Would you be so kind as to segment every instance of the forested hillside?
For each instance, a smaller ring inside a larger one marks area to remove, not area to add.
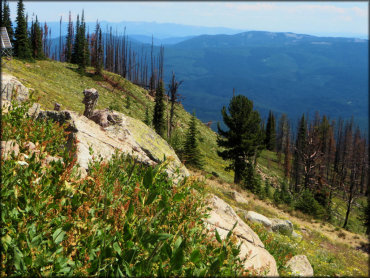
[[[183,91],[185,109],[197,109],[200,120],[217,122],[221,120],[219,111],[231,96],[234,87],[238,94],[242,94],[253,100],[257,109],[266,120],[269,109],[279,114],[285,113],[293,120],[292,124],[296,124],[302,113],[308,113],[309,117],[313,119],[315,110],[333,119],[347,119],[353,116],[362,129],[368,129],[368,40],[319,37],[289,33],[255,32],[251,31],[234,35],[199,36],[172,46],[167,46],[165,50],[165,58],[166,80],[171,70],[175,71],[179,79],[184,81]]]

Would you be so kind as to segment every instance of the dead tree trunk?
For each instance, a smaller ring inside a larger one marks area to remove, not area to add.
[[[83,93],[84,94],[84,98],[82,102],[85,106],[84,116],[85,116],[88,118],[90,118],[93,114],[94,109],[97,103],[97,102],[99,95],[97,90],[93,88],[89,89],[85,89]]]

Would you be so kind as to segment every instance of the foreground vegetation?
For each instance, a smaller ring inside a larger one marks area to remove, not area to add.
[[[362,240],[357,236],[341,229],[328,224],[324,227],[323,223],[312,222],[312,218],[302,213],[291,215],[287,209],[285,213],[271,201],[267,200],[261,200],[255,194],[248,192],[247,195],[248,204],[242,204],[235,201],[229,194],[230,190],[241,190],[239,186],[226,183],[219,179],[212,178],[207,180],[205,190],[218,196],[227,202],[237,211],[239,216],[256,232],[268,251],[275,258],[280,276],[291,276],[291,271],[284,266],[290,258],[296,255],[306,255],[314,270],[314,276],[342,276],[367,277],[369,273],[368,262],[368,255],[359,250],[356,250],[355,239],[359,242],[366,242],[366,237],[361,236]],[[301,238],[297,238],[267,231],[263,226],[250,222],[245,216],[242,210],[247,211],[251,210],[271,218],[278,218],[289,219],[293,224],[295,232],[301,236]]]
[[[231,234],[223,241],[205,228],[202,221],[206,214],[200,185],[192,179],[186,179],[175,186],[163,170],[165,164],[152,168],[141,165],[129,157],[116,154],[108,163],[98,159],[90,164],[87,177],[81,178],[76,171],[74,155],[75,147],[67,148],[67,135],[63,126],[46,120],[36,121],[25,116],[27,106],[16,106],[3,116],[2,132],[4,141],[14,140],[20,145],[20,153],[2,161],[1,213],[2,219],[1,231],[2,275],[38,276],[51,275],[88,275],[147,276],[151,275],[166,276],[206,276],[215,275],[238,276],[243,274],[243,261],[238,258],[239,248],[235,244],[235,239]],[[31,152],[23,145],[28,142],[35,142],[36,149]],[[48,163],[43,160],[48,155],[58,158]]]

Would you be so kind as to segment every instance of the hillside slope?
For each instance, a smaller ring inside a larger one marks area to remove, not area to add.
[[[83,90],[87,88],[94,88],[98,90],[99,94],[97,109],[104,109],[109,107],[137,119],[144,121],[146,108],[148,107],[150,116],[153,114],[154,106],[154,102],[153,98],[149,96],[147,91],[135,85],[116,74],[104,71],[104,78],[94,76],[91,72],[82,76],[77,71],[77,66],[72,64],[56,62],[57,61],[38,61],[34,63],[28,63],[14,59],[3,70],[15,76],[26,86],[30,88],[34,88],[34,96],[44,109],[53,109],[55,101],[61,104],[61,109],[67,109],[82,113],[84,108],[82,103],[83,95]],[[226,163],[219,158],[216,152],[217,146],[216,142],[217,134],[210,129],[197,119],[197,127],[199,130],[199,140],[200,150],[204,158],[204,170],[209,173],[214,172],[227,181],[232,181],[232,174],[224,170]],[[185,111],[181,105],[176,105],[174,121],[178,138],[183,138],[187,131],[191,116],[191,114]]]
[[[273,242],[277,246],[268,246],[279,265],[287,258],[281,259],[279,253],[283,253],[289,250],[298,254],[302,254],[306,251],[315,271],[315,275],[366,275],[367,257],[361,252],[354,249],[362,242],[366,242],[366,237],[344,231],[336,230],[333,226],[320,223],[315,224],[300,220],[278,208],[268,205],[258,199],[252,194],[246,197],[249,201],[249,205],[241,205],[229,198],[227,194],[230,189],[241,191],[238,187],[223,182],[232,180],[232,174],[224,171],[225,162],[217,157],[216,148],[216,134],[204,125],[198,121],[201,151],[205,156],[205,170],[209,173],[215,172],[220,175],[219,182],[207,181],[206,190],[219,196],[235,208],[242,218],[245,217],[240,213],[240,209],[256,211],[270,217],[289,218],[298,229],[306,227],[310,230],[300,244],[283,237],[273,236]],[[137,119],[144,120],[146,105],[152,110],[154,105],[153,101],[146,91],[136,86],[115,74],[104,72],[105,79],[98,78],[89,73],[83,76],[78,74],[74,65],[50,61],[39,61],[35,63],[29,63],[13,60],[6,71],[16,76],[26,85],[34,89],[34,96],[38,98],[44,109],[52,109],[55,101],[62,104],[62,109],[71,109],[81,113],[83,109],[82,102],[82,91],[86,88],[95,87],[100,93],[98,108],[111,107]],[[186,132],[188,123],[190,119],[190,115],[179,104],[176,108],[176,115],[177,129],[180,133],[180,137]],[[269,168],[263,173],[279,179],[279,168],[275,166],[273,172]],[[343,245],[337,237],[342,233],[346,234],[347,245]],[[265,157],[271,154],[263,152],[259,167],[264,170]],[[349,265],[341,253],[345,252],[353,262]],[[260,232],[259,236],[266,239],[264,232],[255,227]],[[200,173],[194,173],[204,180],[204,172]],[[329,240],[326,236],[334,236],[334,241]],[[293,245],[295,249],[287,248],[287,244]],[[127,97],[132,101],[127,103]],[[264,244],[269,245],[264,240]]]

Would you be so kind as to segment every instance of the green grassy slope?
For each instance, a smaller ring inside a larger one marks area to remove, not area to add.
[[[14,59],[2,70],[6,73],[10,73],[16,77],[26,86],[34,89],[34,97],[38,99],[42,109],[53,109],[55,102],[61,103],[62,109],[73,110],[83,114],[84,106],[82,103],[83,95],[83,90],[87,88],[94,88],[98,90],[99,94],[97,109],[104,109],[110,107],[118,111],[140,120],[144,121],[146,107],[148,107],[151,115],[154,109],[154,102],[145,89],[135,85],[116,74],[104,71],[104,78],[95,76],[88,71],[85,75],[78,74],[77,66],[72,64],[53,61],[37,61],[34,63],[25,62]],[[204,170],[209,173],[215,172],[223,179],[230,182],[232,181],[232,174],[224,170],[226,163],[218,157],[217,152],[216,133],[211,130],[198,120],[197,125],[200,134],[199,139],[200,150],[204,157]],[[191,115],[183,109],[182,105],[177,105],[175,109],[175,115],[174,120],[179,137],[183,138],[187,131]],[[130,104],[128,108],[126,97],[130,97]]]

